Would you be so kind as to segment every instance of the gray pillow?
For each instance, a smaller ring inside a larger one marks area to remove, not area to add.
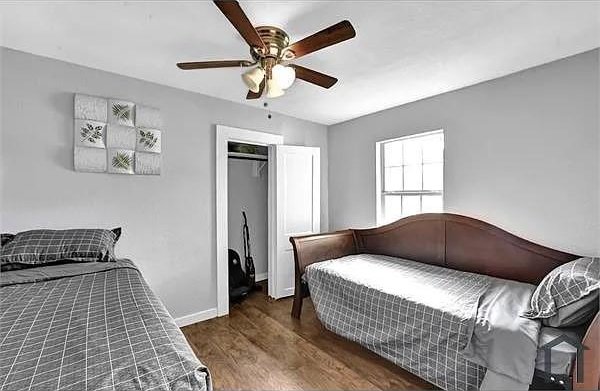
[[[531,296],[528,308],[521,316],[532,319],[542,319],[549,318],[557,314],[560,309],[585,297],[600,286],[600,258],[583,257],[567,263],[560,266],[551,271],[541,282]]]
[[[589,321],[598,312],[599,304],[599,300],[598,289],[584,297],[563,307],[559,308],[556,314],[548,318],[542,319],[542,324],[547,326],[556,327],[570,327],[582,325]]]
[[[66,260],[82,262],[105,261],[115,261],[114,246],[120,235],[120,228],[114,230],[94,229],[46,230],[33,230],[18,233],[10,242],[0,248],[0,263],[4,269],[9,265],[15,264],[30,265],[41,265]]]

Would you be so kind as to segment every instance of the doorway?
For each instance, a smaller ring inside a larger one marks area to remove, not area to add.
[[[266,277],[268,281],[268,296],[276,299],[294,294],[294,266],[293,253],[289,238],[294,236],[318,233],[320,228],[320,149],[313,147],[283,145],[283,136],[267,133],[217,125],[216,130],[216,228],[217,316],[227,315],[229,311],[229,262],[230,236],[239,235],[240,223],[235,217],[242,219],[240,202],[231,207],[237,210],[230,210],[230,180],[229,175],[230,161],[247,159],[252,163],[239,171],[250,174],[253,185],[262,186],[267,182],[266,232],[267,248]],[[260,235],[253,235],[250,240],[260,240],[264,250],[264,203],[262,207],[255,207],[256,211],[247,209],[248,224],[256,224],[255,230],[250,227],[250,233],[260,231]],[[231,146],[246,146],[243,151],[230,151]],[[244,192],[236,184],[235,192]],[[256,193],[264,194],[264,188]],[[258,274],[266,272],[258,270]]]
[[[216,126],[216,218],[217,285],[217,316],[227,315],[229,311],[228,251],[229,247],[229,214],[228,207],[229,191],[228,187],[229,177],[229,143],[240,143],[260,146],[277,145],[283,143],[283,136],[267,133],[219,125]],[[270,197],[268,197],[266,209],[270,210]],[[267,279],[270,279],[269,272],[267,270]]]

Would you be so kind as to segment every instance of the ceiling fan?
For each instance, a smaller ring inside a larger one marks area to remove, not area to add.
[[[284,90],[290,87],[296,78],[300,79],[325,88],[330,88],[337,82],[336,78],[289,62],[308,54],[355,37],[356,33],[351,23],[346,20],[342,21],[294,43],[290,44],[289,36],[285,31],[277,27],[269,26],[253,26],[237,1],[221,0],[214,0],[215,4],[241,35],[250,47],[250,53],[253,60],[234,60],[191,62],[177,63],[178,68],[185,70],[231,67],[254,67],[242,75],[242,79],[249,89],[246,99],[255,99],[260,98],[265,90],[267,98],[274,98],[284,94]]]

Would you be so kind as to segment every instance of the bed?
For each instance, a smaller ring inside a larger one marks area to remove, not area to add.
[[[541,350],[543,338],[552,338],[553,332],[563,335],[565,331],[542,328],[540,322],[519,316],[537,286],[552,269],[580,257],[534,244],[484,222],[464,216],[449,214],[424,214],[403,219],[386,226],[364,230],[349,230],[332,233],[291,238],[295,256],[296,286],[292,316],[300,318],[303,298],[310,294],[318,317],[327,329],[360,344],[441,388],[451,390],[482,389],[527,389],[534,378],[549,367],[561,369],[550,378],[558,385],[583,389],[598,388],[598,336],[600,325],[597,316],[579,332],[580,342],[589,348],[573,363],[574,353],[554,354],[548,366],[543,361],[546,356]]]
[[[134,264],[127,259],[114,262],[69,263],[0,272],[0,390],[194,390],[211,390],[211,382],[208,370],[196,357],[183,335],[160,301],[151,290]]]

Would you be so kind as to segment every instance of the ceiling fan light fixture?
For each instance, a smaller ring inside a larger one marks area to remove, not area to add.
[[[251,92],[255,92],[253,93],[258,93],[260,89],[260,86],[265,76],[265,71],[260,67],[256,67],[242,74],[242,79]]]
[[[284,66],[280,64],[278,64],[273,67],[272,72],[272,78],[276,81],[280,88],[284,90],[290,87],[293,83],[296,77],[296,73],[293,67]]]
[[[241,75],[243,81],[249,88],[245,98],[251,100],[258,99],[265,95],[269,98],[273,98],[284,95],[286,89],[292,86],[296,78],[323,88],[330,88],[338,81],[336,78],[296,64],[289,64],[289,61],[298,59],[306,55],[337,44],[355,37],[356,33],[350,21],[344,20],[321,30],[300,40],[290,44],[289,35],[281,28],[274,26],[254,26],[241,7],[238,1],[213,0],[214,3],[249,46],[252,60],[228,60],[181,62],[176,64],[178,68],[185,70],[237,67],[248,67],[259,66],[249,70]]]
[[[276,80],[272,79],[268,79],[266,83],[266,97],[269,98],[276,98],[281,96],[285,94],[284,90],[282,89]]]

